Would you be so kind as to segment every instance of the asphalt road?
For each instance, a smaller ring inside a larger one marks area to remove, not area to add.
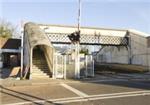
[[[59,82],[51,84],[39,84],[28,86],[1,87],[1,101],[0,105],[150,105],[150,80],[131,80],[115,79],[110,80],[106,79],[102,81],[94,79],[95,80],[89,81],[81,81]]]

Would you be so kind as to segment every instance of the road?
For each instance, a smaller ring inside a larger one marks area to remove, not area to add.
[[[79,81],[61,82],[54,84],[41,84],[26,86],[1,87],[1,105],[150,105],[150,81],[148,80],[137,79],[133,80],[125,79],[109,79],[102,80],[97,79],[90,81]]]

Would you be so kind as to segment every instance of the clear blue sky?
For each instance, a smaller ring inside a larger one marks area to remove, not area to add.
[[[150,33],[150,1],[148,0],[82,0],[82,8],[81,25],[84,26],[114,28],[136,29],[143,32]],[[38,23],[56,24],[71,25],[76,25],[77,23],[77,14],[78,0],[1,0],[0,5],[0,17],[4,19],[6,19],[16,25],[18,25],[21,20],[37,22]]]

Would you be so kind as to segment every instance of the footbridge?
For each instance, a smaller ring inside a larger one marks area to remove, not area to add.
[[[52,25],[35,24],[30,22],[31,23],[26,23],[24,27],[24,47],[23,51],[24,57],[23,61],[24,69],[21,74],[25,76],[24,77],[28,76],[31,80],[31,78],[48,77],[54,77],[55,74],[56,76],[55,59],[54,53],[55,55],[56,50],[53,45],[54,44],[71,44],[71,40],[67,36],[77,31],[77,27],[70,26]],[[128,38],[128,34],[126,30],[107,29],[101,28],[100,28],[81,27],[80,32],[80,45],[93,45],[112,46],[123,46],[127,47],[129,45]],[[66,68],[66,66],[64,66],[64,62],[63,62],[63,66],[60,68]],[[56,65],[57,68],[61,65]],[[60,60],[59,59],[57,63],[61,61]],[[64,59],[65,58],[61,59],[62,61],[64,60]],[[89,61],[88,58],[87,61]],[[66,57],[65,59],[66,62]]]
[[[127,46],[128,44],[128,38],[127,31],[125,30],[110,29],[98,28],[82,27],[81,26],[80,40],[80,44],[83,45],[95,45],[112,46]],[[40,27],[45,33],[48,37],[51,42],[51,43],[56,44],[71,44],[71,42],[68,37],[68,35],[72,34],[72,33],[77,31],[77,27],[69,26],[53,25],[47,25],[39,24]]]

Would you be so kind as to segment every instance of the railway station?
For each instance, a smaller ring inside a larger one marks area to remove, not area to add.
[[[148,36],[148,34],[134,30],[128,29],[130,30],[112,29],[101,28],[85,27],[80,27],[80,35],[77,43],[75,38],[77,33],[77,27],[72,26],[52,25],[37,24],[30,22],[24,25],[22,34],[23,34],[22,39],[15,39],[7,40],[1,39],[1,67],[11,67],[20,66],[20,70],[15,70],[18,72],[14,74],[20,77],[20,78],[29,79],[54,78],[52,79],[63,78],[63,79],[70,78],[75,78],[80,79],[78,78],[94,77],[95,71],[95,66],[103,64],[111,65],[112,64],[123,64],[143,66],[145,71],[149,71],[149,67],[150,63],[149,61],[150,57],[149,55],[150,49],[150,39]],[[82,52],[83,49],[87,51]],[[11,45],[16,45],[14,46]]]

